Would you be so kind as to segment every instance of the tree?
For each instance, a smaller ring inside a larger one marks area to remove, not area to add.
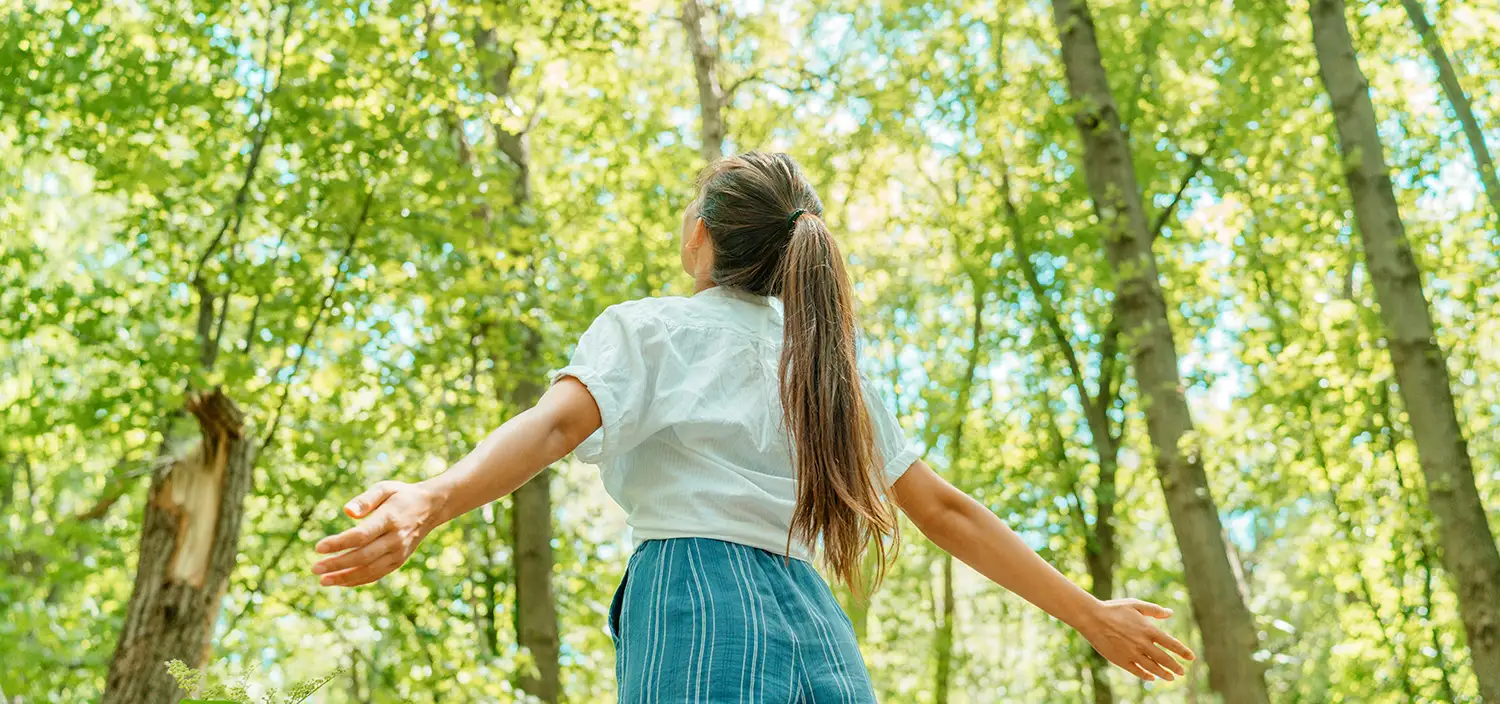
[[[1150,231],[1120,117],[1099,53],[1092,17],[1085,1],[1053,0],[1053,11],[1075,113],[1073,118],[1084,143],[1083,163],[1088,187],[1101,225],[1105,228],[1106,253],[1117,278],[1116,305],[1146,419],[1159,477],[1181,553],[1195,619],[1199,624],[1213,688],[1229,702],[1264,702],[1269,700],[1260,666],[1252,656],[1258,647],[1255,626],[1241,594],[1223,542],[1223,528],[1208,483],[1178,371],[1178,358],[1164,295],[1159,282]]]
[[[1386,342],[1420,457],[1430,505],[1437,520],[1443,563],[1458,595],[1463,621],[1483,698],[1500,702],[1500,555],[1478,491],[1466,441],[1458,418],[1444,354],[1438,342],[1420,271],[1405,232],[1384,155],[1368,83],[1360,67],[1346,21],[1343,0],[1316,0],[1311,7],[1312,29],[1321,78],[1331,101],[1345,176],[1354,204],[1355,219],[1386,334]]]
[[[711,163],[723,156],[723,142],[726,136],[723,120],[724,94],[720,86],[717,65],[719,59],[716,44],[703,27],[703,10],[698,0],[683,0],[680,17],[683,25],[696,79],[700,112],[700,149],[704,163]]]
[[[149,704],[178,701],[183,695],[164,667],[165,661],[187,657],[201,664],[209,650],[213,624],[218,619],[222,596],[237,554],[244,498],[249,487],[252,443],[246,436],[243,418],[233,402],[219,390],[190,396],[186,406],[197,422],[200,439],[169,449],[154,474],[141,536],[139,564],[125,622],[111,665],[103,700],[110,704]]]
[[[553,552],[551,543],[553,536],[551,487],[553,473],[549,467],[518,489],[512,497],[510,534],[514,558],[515,599],[514,622],[518,643],[530,653],[535,675],[527,668],[517,675],[519,688],[548,704],[559,700],[560,643],[555,600],[552,591]],[[530,407],[543,395],[542,335],[530,321],[530,307],[540,305],[541,293],[534,284],[538,259],[542,253],[539,238],[530,235],[535,232],[532,193],[530,134],[539,106],[534,106],[533,121],[521,130],[512,130],[496,120],[489,125],[496,146],[515,171],[507,209],[509,223],[525,234],[511,237],[508,243],[510,257],[523,263],[516,275],[526,282],[512,320],[499,322],[521,340],[514,363],[497,363],[494,368],[506,378],[496,378],[495,388],[501,390],[503,408],[513,414]],[[500,102],[513,100],[511,81],[519,60],[515,46],[500,46],[494,29],[484,29],[475,46],[493,65],[484,72],[488,90]],[[486,223],[492,235],[498,233],[494,222]]]
[[[1477,173],[1495,216],[1500,223],[1500,174],[1486,144],[1484,134],[1474,113],[1472,103],[1463,87],[1458,70],[1454,66],[1435,29],[1428,20],[1420,0],[1400,0],[1437,72],[1439,84],[1458,119],[1473,156]]]

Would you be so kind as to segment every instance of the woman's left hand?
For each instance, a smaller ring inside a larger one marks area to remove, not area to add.
[[[323,554],[341,553],[324,559],[315,564],[312,571],[321,576],[320,585],[353,587],[374,582],[401,566],[436,524],[441,501],[435,492],[422,484],[382,481],[348,503],[344,510],[349,517],[363,520],[358,526],[318,541],[315,550]]]

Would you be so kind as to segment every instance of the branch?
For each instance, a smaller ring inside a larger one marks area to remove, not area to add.
[[[198,284],[205,264],[221,247],[226,235],[238,236],[244,217],[244,207],[270,133],[275,112],[269,98],[279,89],[281,68],[285,55],[286,43],[290,32],[295,4],[288,3],[282,29],[281,44],[277,56],[276,85],[271,85],[272,72],[266,56],[262,63],[263,74],[260,95],[251,113],[259,119],[253,139],[251,151],[239,186],[236,191],[230,210],[219,230],[196,261],[190,282]],[[266,55],[270,52],[268,36]]]
[[[1202,152],[1192,155],[1189,161],[1187,172],[1181,181],[1169,204],[1157,217],[1150,230],[1150,241],[1154,241],[1159,238],[1165,226],[1172,216],[1183,197],[1186,189],[1192,181],[1200,172],[1208,155],[1214,146],[1213,141]]]
[[[287,536],[285,541],[266,565],[255,585],[246,593],[244,602],[234,616],[227,621],[225,633],[232,633],[236,625],[249,609],[254,597],[262,593],[272,574],[277,568],[293,544],[297,543],[301,531],[344,474],[344,469],[325,486],[319,496],[302,511],[296,524]]]
[[[1016,259],[1030,291],[1042,310],[1044,321],[1060,349],[1081,399],[1086,401],[1089,397],[1082,368],[1069,336],[1062,326],[1058,313],[1051,301],[1049,293],[1040,281],[1035,268],[1030,259],[1031,253],[1027,244],[1019,212],[1012,198],[1008,167],[1002,167],[1000,188],[1004,207],[1016,250]]]
[[[1159,37],[1156,30],[1161,19],[1157,18],[1146,31],[1145,35],[1142,40],[1141,51],[1143,55],[1141,63],[1141,69],[1137,76],[1129,101],[1125,107],[1129,114],[1122,116],[1122,126],[1128,138],[1132,130],[1134,121],[1140,117],[1139,103],[1144,91],[1146,80],[1152,72],[1154,64],[1151,59],[1154,58]]]
[[[794,86],[789,86],[767,77],[765,69],[758,69],[740,78],[722,90],[721,100],[728,104],[738,88],[744,85],[754,83],[760,83],[771,86],[790,94],[811,93],[818,91],[821,87],[821,83],[830,80],[827,76],[820,75],[800,67],[794,70],[798,76],[808,83],[810,87]]]
[[[104,491],[90,508],[75,515],[75,520],[82,522],[94,521],[104,518],[112,507],[129,491],[134,480],[151,474],[157,466],[157,462],[145,461],[132,469],[133,462],[127,458],[139,448],[139,446],[128,448],[112,470]]]
[[[747,83],[759,81],[767,81],[764,77],[765,69],[757,69],[737,79],[722,89],[722,96],[726,102],[731,101],[738,88]]]
[[[1059,429],[1056,415],[1052,412],[1051,397],[1044,386],[1041,390],[1048,434],[1052,442],[1052,455],[1058,471],[1063,472],[1068,463],[1066,451],[1066,442]],[[1078,488],[1077,472],[1068,472],[1067,494],[1073,501],[1065,501],[1081,535],[1085,538],[1086,549],[1091,546],[1092,534],[1088,529],[1085,511]]]
[[[255,296],[255,301],[246,327],[242,350],[242,354],[248,359],[254,340],[259,311],[263,302],[265,294],[258,291]],[[273,256],[269,264],[271,269],[273,286],[278,275],[277,270],[281,259],[282,249],[287,233],[292,227],[289,226],[283,229],[273,251]]]
[[[1120,325],[1118,312],[1112,309],[1109,320],[1103,333],[1099,350],[1101,357],[1099,377],[1099,390],[1094,402],[1103,409],[1107,410],[1118,396],[1120,388],[1114,385],[1117,368],[1118,344]]]
[[[319,308],[300,343],[297,357],[284,383],[281,396],[268,429],[258,446],[262,450],[268,447],[281,420],[293,380],[296,376],[306,355],[307,349],[325,313],[331,308],[334,292],[348,270],[343,266],[352,253],[358,237],[367,221],[376,191],[373,182],[369,186],[356,222],[350,229],[349,235],[337,260],[338,268],[330,281]]]
[[[134,479],[150,475],[153,468],[152,463],[147,463],[141,467],[114,476],[105,491],[94,503],[89,509],[76,514],[75,521],[86,522],[99,520],[106,516],[108,512],[130,489]]]
[[[224,274],[228,281],[224,291],[219,297],[218,320],[210,337],[203,314],[207,312],[212,318],[213,310],[211,301],[206,300],[200,303],[199,333],[200,337],[200,364],[204,371],[212,370],[221,348],[220,344],[230,310],[231,297],[236,289],[234,270],[240,249],[237,243],[231,250],[229,261],[225,265]],[[206,285],[200,280],[197,284],[200,296],[212,295]]]

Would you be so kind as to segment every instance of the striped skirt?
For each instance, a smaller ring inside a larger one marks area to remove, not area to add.
[[[637,547],[611,605],[609,624],[617,652],[616,667],[620,702],[627,704],[732,703],[769,703],[868,704],[876,700],[849,621],[820,575],[805,562],[739,544],[704,538],[650,540]]]

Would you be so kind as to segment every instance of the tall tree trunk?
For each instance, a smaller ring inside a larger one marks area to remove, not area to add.
[[[109,669],[103,700],[107,704],[171,704],[185,696],[165,669],[165,662],[174,658],[199,667],[208,656],[213,628],[237,553],[244,499],[251,483],[252,442],[245,437],[242,416],[231,400],[219,390],[188,396],[186,407],[197,421],[199,437],[196,442],[164,445],[166,452],[153,476],[144,517],[136,577],[123,628]]]
[[[705,163],[712,163],[723,156],[723,144],[726,134],[723,118],[723,106],[724,96],[718,79],[716,67],[718,57],[716,44],[711,37],[705,34],[702,24],[703,14],[699,0],[683,0],[680,19],[685,29],[686,37],[694,68],[701,112],[700,152]]]
[[[953,557],[945,552],[940,558],[941,576],[942,606],[939,611],[938,627],[934,636],[935,658],[934,691],[934,704],[948,704],[952,673],[955,617],[954,608],[953,569]]]
[[[1117,454],[1112,440],[1107,433],[1091,430],[1100,462],[1100,479],[1095,491],[1096,515],[1093,531],[1086,543],[1085,561],[1090,577],[1090,594],[1101,600],[1113,599],[1113,574],[1117,552],[1113,519],[1116,488]],[[1097,651],[1090,648],[1088,664],[1094,704],[1113,704],[1114,699],[1107,675],[1112,665]]]
[[[546,468],[512,494],[511,523],[515,587],[514,624],[519,645],[529,651],[535,667],[522,670],[516,677],[518,688],[546,703],[557,702],[560,695],[559,626],[551,582],[553,566],[550,482],[553,472]],[[519,367],[498,364],[496,369],[508,369],[507,378],[497,378],[496,387],[502,390],[502,400],[508,412],[515,413],[533,406],[542,395],[541,332],[521,321],[517,335],[522,341]],[[514,132],[495,122],[490,128],[498,146],[515,169],[511,208],[523,233],[534,230],[531,196],[531,156],[527,131]],[[514,47],[500,45],[493,30],[483,32],[478,42],[482,49],[499,55],[500,63],[487,73],[490,90],[499,99],[511,94],[510,80],[518,62]],[[535,241],[517,245],[511,242],[512,257],[528,262],[521,273],[530,282],[535,280]],[[524,305],[536,305],[541,291],[529,283],[522,297]]]
[[[950,450],[950,469],[955,485],[964,488],[961,463],[963,458],[965,421],[971,400],[974,382],[981,356],[981,344],[984,332],[985,288],[977,277],[971,276],[970,282],[974,303],[969,349],[963,378],[960,382],[955,408]],[[953,651],[956,622],[953,581],[954,568],[952,555],[945,551],[941,557],[941,574],[942,606],[934,642],[936,659],[934,690],[934,704],[947,704],[949,697],[954,655]]]
[[[1084,0],[1053,0],[1053,7],[1077,126],[1083,139],[1085,176],[1098,218],[1105,227],[1105,243],[1109,261],[1118,279],[1116,298],[1123,337],[1127,340],[1168,511],[1182,555],[1192,610],[1204,636],[1204,651],[1213,688],[1231,704],[1269,701],[1261,667],[1252,657],[1258,646],[1255,626],[1237,586],[1224,544],[1223,530],[1197,447],[1183,441],[1194,428],[1178,374],[1178,357],[1151,246],[1151,235],[1119,113],[1101,59],[1091,15]]]
[[[1367,80],[1359,67],[1345,17],[1343,0],[1314,0],[1311,9],[1313,36],[1321,77],[1331,100],[1348,185],[1354,200],[1355,219],[1387,336],[1388,347],[1426,481],[1428,500],[1437,521],[1443,564],[1455,588],[1482,697],[1500,703],[1500,557],[1477,489],[1466,442],[1458,421],[1444,355],[1439,346],[1418,269],[1404,231],[1378,132]]]
[[[560,694],[560,640],[557,615],[551,580],[553,567],[551,498],[550,491],[552,469],[546,469],[513,493],[511,512],[511,536],[514,552],[516,603],[514,623],[519,643],[529,651],[536,664],[536,673],[525,672],[519,679],[520,688],[545,702],[557,702]],[[528,373],[511,391],[511,408],[530,408],[542,394],[542,387]],[[538,356],[538,344],[531,342],[526,345],[526,352],[534,359]]]
[[[1421,39],[1423,45],[1436,67],[1439,81],[1446,98],[1452,106],[1473,154],[1478,174],[1495,216],[1500,223],[1500,179],[1469,99],[1461,84],[1459,73],[1452,63],[1435,30],[1428,20],[1420,0],[1402,0],[1403,5]]]
[[[1016,260],[1030,291],[1040,307],[1044,322],[1066,363],[1072,384],[1081,401],[1098,462],[1099,476],[1094,491],[1096,510],[1094,524],[1084,520],[1081,493],[1074,487],[1077,529],[1083,534],[1085,564],[1090,577],[1090,594],[1101,600],[1113,599],[1113,574],[1117,553],[1113,515],[1117,499],[1118,439],[1107,412],[1119,396],[1115,384],[1115,362],[1117,355],[1118,325],[1113,319],[1103,332],[1100,350],[1101,363],[1097,379],[1097,393],[1089,392],[1077,352],[1035,268],[1020,213],[1012,198],[1008,166],[1002,165],[1003,206],[1016,250]],[[1113,704],[1114,698],[1106,674],[1112,665],[1097,651],[1090,649],[1086,662],[1095,704]],[[1062,437],[1053,424],[1059,460],[1067,459]]]

